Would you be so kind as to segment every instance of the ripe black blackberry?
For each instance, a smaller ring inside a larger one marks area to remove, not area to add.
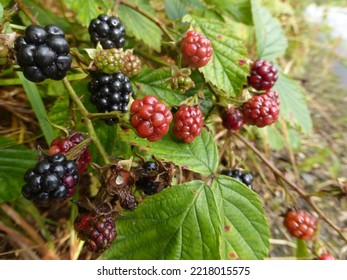
[[[70,48],[68,42],[66,41],[64,32],[58,27],[53,25],[48,25],[44,27],[36,25],[31,25],[26,28],[24,36],[18,37],[15,42],[15,49],[18,64],[21,68],[25,77],[32,82],[41,82],[48,78],[55,80],[60,80],[64,78],[71,66],[72,59],[70,53]]]
[[[96,74],[88,85],[88,88],[91,93],[90,99],[100,113],[107,113],[113,111],[118,111],[124,113],[128,111],[128,105],[130,97],[134,97],[134,93],[129,79],[123,73],[119,72],[113,75],[107,74]],[[109,118],[104,120],[106,124],[111,125],[117,122],[117,118]]]
[[[35,167],[28,170],[25,174],[24,179],[26,184],[22,187],[22,193],[26,199],[31,200],[39,204],[47,204],[53,201],[62,201],[70,197],[74,194],[76,185],[79,179],[77,164],[71,160],[67,160],[63,154],[57,154],[50,156],[48,156],[38,162]]]
[[[125,28],[117,17],[113,16],[108,16],[105,14],[101,14],[96,18],[91,21],[88,29],[90,36],[91,41],[94,43],[95,47],[99,41],[104,49],[121,48],[124,46],[125,40],[124,38],[125,34]]]
[[[251,189],[252,189],[252,187],[251,185],[253,181],[253,175],[250,173],[245,173],[241,170],[237,169],[225,169],[220,172],[223,175],[225,175],[233,178],[241,182],[247,186]]]
[[[155,194],[158,190],[160,185],[156,180],[159,174],[160,170],[158,163],[157,163],[153,161],[147,161],[143,163],[143,164],[140,168],[139,176],[135,184],[137,188],[141,190],[147,195],[151,195]]]

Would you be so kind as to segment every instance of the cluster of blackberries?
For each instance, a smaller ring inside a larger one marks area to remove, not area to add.
[[[48,78],[59,80],[63,79],[70,68],[72,59],[70,54],[70,48],[68,42],[66,41],[64,32],[58,27],[54,25],[48,25],[43,28],[43,27],[36,25],[31,25],[26,28],[24,36],[18,37],[15,42],[15,50],[18,64],[22,69],[25,77],[32,82],[41,82]]]
[[[125,40],[124,38],[125,34],[125,28],[117,17],[113,16],[109,16],[105,14],[101,14],[96,18],[91,21],[88,29],[90,36],[91,41],[93,42],[95,46],[100,42],[100,43],[104,49],[121,48],[124,46]]]
[[[24,179],[26,184],[22,187],[22,192],[25,198],[29,200],[33,200],[35,203],[45,205],[53,201],[53,202],[62,201],[70,197],[74,194],[76,185],[79,179],[77,164],[71,160],[67,160],[63,154],[56,154],[51,156],[46,157],[38,162],[35,167],[26,171]]]
[[[270,62],[258,59],[259,60],[254,61],[251,67],[250,74],[248,77],[248,85],[257,90],[264,91],[251,97],[239,108],[231,107],[222,112],[221,116],[222,118],[222,123],[225,128],[236,131],[242,128],[244,124],[253,125],[260,127],[264,127],[272,124],[276,122],[279,116],[280,110],[280,104],[278,92],[271,90],[278,78],[276,67],[271,64]]]
[[[84,141],[84,138],[81,133],[77,132],[76,132],[66,137],[59,137],[53,140],[50,145],[48,152],[50,155],[59,154],[64,154],[64,155],[83,141]],[[79,174],[81,174],[86,170],[87,166],[92,159],[90,151],[88,147],[84,148],[80,155],[76,160],[77,165]]]
[[[93,79],[89,82],[88,87],[91,94],[90,99],[100,113],[107,113],[113,111],[118,111],[124,113],[128,111],[128,105],[130,97],[134,97],[134,92],[130,83],[129,78],[120,72],[113,75],[107,74],[98,74],[94,75]],[[118,118],[108,118],[104,120],[106,124],[111,125],[117,122]]]

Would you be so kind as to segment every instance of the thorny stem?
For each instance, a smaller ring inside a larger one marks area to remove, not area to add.
[[[103,159],[104,163],[106,164],[110,163],[108,156],[104,148],[96,134],[92,121],[89,117],[90,114],[85,107],[70,84],[69,79],[68,81],[66,77],[62,80],[68,92],[70,97],[72,100],[76,105],[80,111],[85,120],[84,120],[87,127],[87,129],[91,138],[99,153]]]
[[[233,135],[243,142],[243,143],[257,155],[273,173],[284,181],[289,187],[300,195],[302,199],[304,199],[318,215],[318,216],[333,228],[347,244],[347,238],[338,226],[333,223],[320,209],[311,199],[309,195],[293,182],[286,178],[279,169],[276,168],[273,163],[266,158],[257,148],[244,137],[238,133],[234,132]]]
[[[156,24],[163,32],[172,42],[175,42],[175,40],[168,30],[166,28],[164,24],[155,17],[150,14],[147,12],[141,9],[138,5],[130,3],[127,1],[120,1],[120,3],[131,8],[135,10],[144,16],[148,19]]]

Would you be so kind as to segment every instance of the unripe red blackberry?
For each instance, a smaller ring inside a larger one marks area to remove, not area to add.
[[[73,148],[85,140],[81,133],[77,132],[76,132],[67,137],[60,137],[53,140],[48,151],[49,155],[60,154],[64,154],[64,155],[70,151]],[[88,165],[92,158],[88,147],[86,147],[79,157],[76,160],[76,161],[78,168],[78,172],[79,174],[83,173],[86,169],[87,165]]]
[[[24,76],[29,80],[33,82],[41,82],[46,79],[49,78],[56,80],[60,80],[64,78],[71,66],[72,58],[70,54],[70,48],[68,42],[66,41],[64,32],[58,27],[53,25],[48,25],[44,27],[36,25],[29,25],[25,31],[25,35],[17,38],[15,44],[16,55],[18,64],[22,68]]]
[[[205,36],[194,30],[189,30],[186,34],[182,41],[180,49],[182,54],[183,61],[193,68],[199,68],[205,66],[209,62],[212,55],[213,51],[210,40],[208,40]]]
[[[308,240],[312,239],[317,227],[317,223],[316,218],[307,212],[302,210],[289,210],[286,215],[283,223],[291,235],[292,235],[299,239]]]
[[[108,74],[114,74],[120,71],[124,66],[124,52],[115,48],[111,49],[108,49],[100,51],[95,57],[93,61],[95,66],[99,72],[105,73]]]
[[[270,125],[275,122],[276,122],[279,116],[280,111],[279,104],[278,100],[274,99],[270,97],[266,94],[257,95],[250,98],[247,102],[243,104],[242,111],[245,120],[247,124],[251,125],[255,125],[259,127],[262,127]]]
[[[85,243],[90,251],[99,254],[103,252],[110,247],[117,234],[115,226],[115,222],[114,217],[110,214],[96,213],[98,212],[91,211],[83,214],[79,214],[75,220],[74,225],[75,230],[81,240],[85,240]]]
[[[125,42],[125,28],[118,18],[114,16],[109,16],[105,14],[101,14],[96,18],[91,21],[88,29],[90,36],[91,40],[94,44],[95,47],[99,41],[103,48],[103,49],[122,48]]]
[[[323,253],[319,258],[319,260],[335,260],[335,259],[331,254],[327,253]]]
[[[278,78],[277,71],[276,67],[271,64],[270,62],[258,59],[253,63],[250,70],[250,74],[248,77],[248,84],[257,90],[267,90],[271,89],[274,85]]]
[[[159,101],[156,97],[149,95],[142,99],[138,99],[133,102],[130,109],[131,115],[131,124],[135,129],[138,136],[152,142],[160,140],[169,130],[169,126],[173,118],[171,113],[163,103]]]
[[[173,133],[177,138],[182,140],[187,143],[193,142],[195,138],[201,134],[204,123],[203,118],[202,112],[199,106],[192,106],[184,105],[180,107],[174,116],[174,122]]]
[[[76,163],[71,160],[67,160],[63,154],[57,154],[43,158],[38,162],[34,168],[28,170],[25,174],[24,179],[26,184],[22,187],[22,193],[26,199],[31,200],[38,204],[46,205],[52,202],[62,201],[70,197],[74,194],[79,177]]]
[[[124,64],[122,68],[120,69],[124,75],[130,78],[138,74],[141,70],[142,63],[139,57],[133,54],[131,53],[133,52],[126,52],[124,56]]]
[[[240,130],[243,126],[245,122],[244,117],[239,108],[234,108],[232,107],[223,112],[221,118],[222,116],[222,125],[227,129],[236,130],[234,131]]]

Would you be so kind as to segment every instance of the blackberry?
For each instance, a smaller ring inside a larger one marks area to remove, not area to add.
[[[183,94],[191,88],[195,87],[195,85],[194,81],[190,78],[191,73],[190,69],[184,68],[179,71],[172,77],[171,82],[171,88],[181,94]]]
[[[257,95],[250,98],[247,102],[243,104],[242,111],[245,120],[247,124],[251,125],[255,125],[258,127],[262,127],[270,125],[277,121],[280,112],[279,101],[271,97],[265,93],[266,94]]]
[[[138,166],[137,170],[135,171],[136,177],[135,185],[137,189],[142,191],[145,195],[153,195],[161,191],[167,187],[171,184],[172,177],[174,173],[174,167],[172,163],[168,162],[150,161],[145,161],[142,165]]]
[[[108,16],[105,14],[101,14],[96,18],[91,21],[88,29],[90,36],[91,40],[94,44],[95,47],[99,41],[103,48],[103,49],[122,48],[125,42],[125,28],[117,17],[113,16]]]
[[[234,131],[240,130],[243,126],[245,122],[244,118],[239,108],[230,108],[228,109],[222,113],[222,125],[227,129],[236,130]]]
[[[84,141],[84,138],[81,133],[77,132],[76,132],[65,138],[64,137],[60,137],[53,140],[48,151],[49,155],[60,154],[65,154],[68,152],[77,145]],[[92,159],[90,151],[88,147],[85,147],[81,153],[76,160],[79,174],[83,173],[86,169],[87,166],[91,160]]]
[[[148,95],[142,99],[138,99],[133,102],[130,109],[131,113],[131,123],[139,137],[144,138],[152,142],[160,140],[164,135],[166,135],[169,129],[169,126],[173,119],[172,114],[168,108],[154,96]]]
[[[47,204],[50,202],[62,201],[70,197],[74,194],[76,185],[79,179],[77,164],[71,160],[67,160],[63,154],[57,154],[46,157],[38,162],[35,167],[28,170],[25,174],[24,179],[26,184],[22,188],[22,193],[26,199],[31,200],[38,204]]]
[[[36,25],[31,25],[26,28],[24,36],[18,37],[15,42],[15,49],[18,64],[21,68],[25,77],[32,82],[41,82],[48,78],[56,80],[60,80],[64,78],[71,67],[72,58],[71,58],[69,45],[65,38],[65,34],[59,27],[52,25],[48,25],[44,27]]]
[[[225,169],[220,172],[220,173],[229,177],[231,177],[241,182],[251,189],[253,189],[251,183],[252,185],[253,179],[253,175],[250,173],[245,173],[241,170],[237,169]]]
[[[115,48],[113,49],[109,49],[100,51],[96,56],[94,59],[94,64],[98,71],[108,74],[113,74],[119,72],[124,66],[124,54],[122,50],[119,50]]]
[[[174,122],[173,133],[177,138],[182,140],[187,143],[193,142],[195,138],[201,134],[204,123],[202,116],[202,111],[198,106],[194,106],[182,105],[174,115]]]
[[[111,246],[112,242],[116,238],[117,234],[115,226],[115,221],[113,215],[109,214],[98,213],[94,211],[90,211],[85,213],[79,214],[76,218],[74,222],[74,228],[78,235],[81,240],[85,240],[85,244],[86,244],[89,251],[99,254],[101,253]]]
[[[141,190],[147,195],[152,195],[156,193],[159,187],[159,182],[155,182],[159,174],[159,166],[156,162],[152,161],[147,161],[145,162],[144,162],[138,173],[140,174],[139,178],[136,180],[135,184],[137,188]]]
[[[133,54],[132,53],[132,52],[127,51],[124,56],[124,65],[122,69],[121,70],[127,77],[131,77],[137,75],[141,70],[142,63],[139,57]]]
[[[128,112],[128,105],[130,97],[134,97],[134,92],[131,85],[130,80],[123,73],[119,72],[113,75],[105,74],[98,74],[94,76],[94,77],[88,85],[88,88],[91,93],[90,99],[100,113],[106,113],[114,111],[118,111],[124,113]],[[119,120],[116,118],[108,118],[104,120],[106,124],[111,125],[117,122]]]
[[[193,68],[199,68],[205,66],[209,61],[213,53],[213,51],[210,40],[208,40],[205,36],[194,30],[189,30],[185,36],[182,41],[180,49],[182,54],[183,61]]]
[[[277,70],[275,66],[273,66],[270,62],[258,59],[253,63],[250,70],[250,74],[248,77],[248,84],[257,90],[267,90],[271,89],[274,85],[278,78]]]
[[[327,253],[323,253],[323,254],[319,256],[319,260],[335,260],[334,256],[330,255],[332,254]]]
[[[299,239],[308,240],[312,239],[317,227],[317,222],[315,217],[309,213],[303,210],[289,210],[286,214],[283,224],[286,227],[290,234],[294,236]]]

